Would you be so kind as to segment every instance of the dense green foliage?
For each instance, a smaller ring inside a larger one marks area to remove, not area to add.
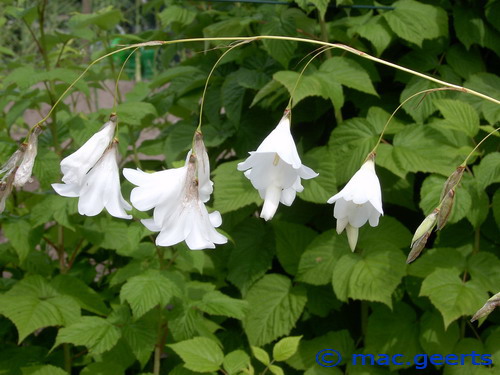
[[[440,366],[418,371],[408,365],[379,367],[351,366],[347,360],[338,368],[323,368],[314,363],[317,351],[327,348],[337,349],[347,358],[352,353],[418,354],[487,353],[500,365],[500,314],[494,311],[480,327],[468,323],[471,317],[500,286],[500,155],[498,134],[490,137],[469,160],[448,225],[430,238],[427,248],[414,263],[406,264],[412,233],[437,204],[444,181],[500,120],[500,105],[456,91],[442,91],[415,98],[405,105],[391,122],[377,153],[376,168],[381,184],[385,214],[378,227],[362,227],[356,252],[350,251],[345,235],[337,235],[329,199],[352,177],[374,145],[392,111],[411,94],[439,85],[336,49],[324,52],[309,65],[294,94],[292,132],[304,164],[319,172],[318,178],[302,182],[305,188],[291,207],[280,206],[272,222],[257,219],[262,199],[236,166],[278,124],[313,44],[265,39],[245,44],[231,51],[216,68],[205,97],[202,127],[213,170],[214,194],[209,206],[223,213],[222,229],[231,242],[214,250],[191,251],[183,244],[169,248],[155,247],[154,236],[138,220],[149,215],[134,210],[133,221],[114,219],[105,212],[93,218],[78,215],[75,199],[56,196],[50,184],[60,181],[60,159],[78,148],[106,121],[113,108],[99,103],[104,91],[113,98],[114,83],[128,52],[120,53],[95,64],[47,120],[48,126],[40,137],[33,184],[13,192],[1,217],[0,278],[0,375],[119,374],[159,374],[186,375],[197,373],[254,374],[378,374],[395,373],[496,374],[499,366]],[[353,1],[358,5],[385,5],[393,8],[354,9],[350,0],[298,0],[283,4],[264,4],[170,0],[113,2],[95,1],[92,14],[80,14],[79,3],[9,0],[0,3],[0,62],[0,162],[7,160],[24,136],[91,61],[115,49],[112,45],[183,38],[270,35],[296,36],[341,43],[401,65],[500,99],[500,23],[500,1]],[[154,171],[177,166],[184,160],[198,122],[201,94],[209,72],[229,42],[191,42],[138,50],[128,61],[122,80],[140,79],[128,93],[118,95],[119,138],[122,166]],[[123,180],[126,200],[133,185]]]

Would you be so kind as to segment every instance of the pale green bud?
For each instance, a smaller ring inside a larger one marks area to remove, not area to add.
[[[488,300],[482,308],[477,311],[474,315],[471,320],[471,322],[473,322],[481,318],[489,315],[496,307],[500,306],[500,293],[497,293],[489,299]]]
[[[437,230],[441,230],[445,225],[451,213],[453,206],[455,193],[454,188],[453,188],[448,191],[448,192],[442,201],[441,205],[440,210],[437,216]]]
[[[436,208],[432,213],[427,216],[417,229],[412,239],[411,246],[413,248],[414,243],[418,240],[428,232],[430,232],[436,223],[437,217],[437,215],[439,211],[440,210]]]

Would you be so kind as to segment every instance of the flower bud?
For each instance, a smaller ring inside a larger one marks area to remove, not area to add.
[[[213,183],[210,179],[210,165],[208,155],[203,140],[203,136],[201,131],[196,130],[194,138],[193,154],[196,158],[197,168],[197,174],[199,190],[200,198],[203,202],[207,202],[210,198],[213,191]]]
[[[12,191],[13,187],[13,184],[17,168],[18,167],[14,167],[14,169],[0,181],[0,213],[4,213],[3,212],[5,208],[5,201]]]
[[[16,172],[15,177],[13,184],[16,187],[22,187],[31,179],[32,171],[37,153],[38,135],[41,133],[42,129],[41,127],[37,126],[31,133],[29,137],[28,142],[25,147],[25,151],[20,165]]]
[[[410,245],[413,249],[414,244],[420,239],[428,232],[431,232],[433,227],[436,223],[437,216],[440,210],[437,207],[432,213],[427,216],[417,229],[412,239],[411,245]]]
[[[483,307],[476,312],[472,318],[471,321],[472,322],[489,315],[496,307],[500,306],[500,293],[497,293],[489,299],[488,300]]]
[[[453,206],[455,193],[454,188],[453,188],[448,191],[448,192],[442,201],[440,209],[437,218],[437,230],[441,230],[445,225],[451,213]]]
[[[407,258],[406,263],[408,264],[414,261],[420,254],[424,248],[429,237],[432,231],[432,229],[428,231],[414,242],[412,243],[411,250]]]
[[[454,188],[460,181],[465,170],[465,166],[459,166],[449,177],[445,183],[441,194],[440,201],[443,200],[450,190]]]

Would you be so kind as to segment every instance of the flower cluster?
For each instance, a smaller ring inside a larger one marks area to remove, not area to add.
[[[194,135],[193,146],[186,158],[184,166],[152,173],[127,168],[123,170],[124,177],[135,186],[131,191],[130,202],[139,211],[153,210],[152,217],[141,221],[150,231],[159,232],[155,242],[159,246],[171,246],[184,241],[191,250],[214,248],[218,244],[226,244],[227,238],[216,230],[223,223],[219,211],[209,213],[205,205],[210,199],[213,189],[213,183],[210,179],[210,163],[201,132],[197,130]],[[105,209],[112,216],[125,219],[133,218],[127,212],[133,208],[122,196],[119,175],[117,141],[115,137],[117,126],[117,116],[113,113],[103,127],[76,151],[61,161],[62,183],[52,183],[53,189],[62,196],[78,198],[78,211],[81,215],[96,216]],[[238,164],[237,169],[243,172],[264,201],[260,216],[267,221],[272,219],[276,213],[280,203],[290,207],[298,193],[303,191],[302,179],[312,179],[319,174],[302,164],[291,131],[290,111],[286,110],[278,124],[246,160]],[[355,251],[359,228],[367,222],[372,226],[378,225],[379,217],[383,214],[380,184],[375,171],[373,154],[372,154],[341,191],[329,199],[327,203],[335,203],[334,216],[337,220],[337,231],[340,235],[345,229],[351,249]],[[4,210],[6,198],[14,186],[22,186],[29,180],[35,157],[39,132],[36,128],[30,135],[28,142],[22,144],[0,171],[5,174],[0,183],[0,212]]]

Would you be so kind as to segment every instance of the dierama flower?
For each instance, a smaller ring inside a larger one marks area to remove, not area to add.
[[[19,187],[24,186],[27,182],[31,180],[32,171],[37,153],[38,137],[42,130],[42,127],[36,126],[33,130],[29,136],[27,144],[25,144],[23,156],[20,164],[16,172],[14,181],[12,186]]]
[[[208,157],[201,139],[195,136],[195,153],[189,153],[186,160],[185,166],[152,173],[146,173],[140,170],[124,169],[123,173],[126,178],[137,187],[132,190],[131,201],[134,207],[141,211],[153,210],[153,218],[141,221],[151,231],[160,232],[156,239],[156,245],[161,246],[171,246],[184,241],[191,250],[198,250],[210,248],[215,248],[215,244],[223,244],[227,242],[227,238],[215,230],[223,222],[220,214],[217,210],[209,214],[204,204],[209,198],[212,187],[212,183],[209,179]],[[202,143],[196,145],[197,141]]]
[[[104,153],[88,173],[83,176],[81,182],[77,182],[62,184],[52,184],[52,186],[57,193],[63,196],[70,197],[79,197],[78,206],[78,210],[81,215],[94,216],[98,214],[105,208],[112,216],[131,220],[132,216],[127,214],[124,210],[131,210],[132,208],[129,203],[125,201],[121,193],[118,167],[117,162],[117,151],[116,142],[113,142]]]
[[[293,203],[297,192],[302,192],[304,188],[301,184],[301,178],[306,179],[310,179],[319,175],[311,169],[302,164],[294,141],[290,131],[290,120],[288,109],[277,126],[264,140],[255,152],[250,152],[250,156],[243,162],[238,164],[238,170],[245,171],[245,175],[251,182],[254,187],[258,190],[260,195],[264,202],[260,217],[266,220],[272,219],[277,209],[280,202],[288,207]]]
[[[81,147],[77,151],[65,158],[61,162],[61,171],[63,175],[62,181],[71,184],[80,184],[84,177],[97,162],[111,143],[113,139],[116,126],[117,116],[113,114],[110,117],[109,121],[104,124],[100,131],[96,133]]]
[[[374,162],[374,155],[370,155],[368,159],[354,175],[342,190],[327,201],[330,204],[335,203],[334,212],[334,216],[337,220],[336,229],[339,235],[346,229],[349,244],[352,251],[354,251],[357,243],[359,228],[368,221],[373,228],[378,225],[380,215],[383,215],[380,183],[375,171]]]

